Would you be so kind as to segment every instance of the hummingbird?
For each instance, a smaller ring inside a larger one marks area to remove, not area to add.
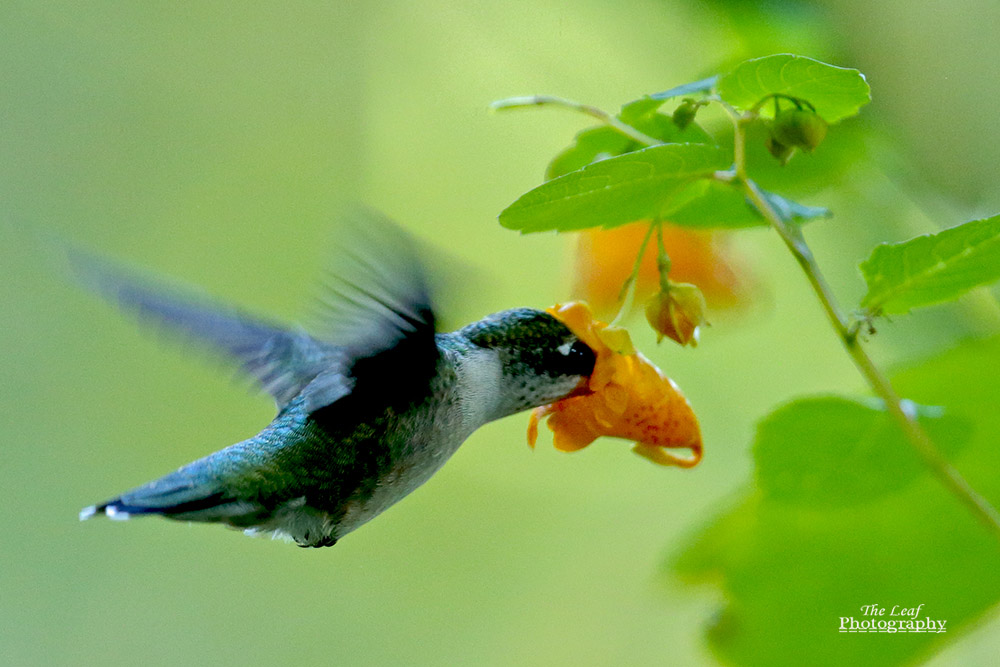
[[[73,260],[86,283],[108,299],[235,362],[276,403],[277,415],[260,433],[80,512],[81,521],[100,514],[118,520],[154,514],[178,521],[218,523],[250,533],[289,538],[302,547],[329,547],[424,484],[474,431],[488,422],[588,391],[586,387],[596,361],[595,352],[560,321],[545,312],[529,308],[506,309],[452,332],[438,333],[427,277],[413,239],[388,219],[372,211],[358,208],[349,215],[350,240],[340,246],[338,267],[326,284],[322,335],[311,335],[301,328],[284,326],[199,295],[194,289],[172,289],[87,257]]]

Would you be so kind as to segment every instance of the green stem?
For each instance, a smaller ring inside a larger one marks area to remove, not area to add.
[[[661,292],[668,292],[670,288],[669,273],[671,266],[671,261],[665,247],[663,235],[663,224],[657,224],[657,245],[658,249],[657,266],[659,274],[660,286]]]
[[[754,105],[748,112],[751,116],[756,116],[764,105],[772,99],[775,103],[775,117],[779,109],[778,102],[782,99],[789,101],[795,105],[797,109],[801,110],[803,105],[807,106],[811,111],[815,112],[815,107],[807,100],[802,99],[779,93],[774,93],[763,98]]]
[[[610,324],[612,326],[619,325],[623,319],[627,316],[631,309],[633,301],[638,277],[645,251],[654,229],[660,227],[660,221],[654,220],[650,224],[642,241],[631,273],[629,277],[623,285],[619,298],[622,302],[621,306],[617,314]]]
[[[623,122],[613,115],[593,106],[587,105],[571,100],[554,96],[542,95],[508,98],[493,102],[490,106],[491,110],[497,111],[545,106],[554,106],[564,108],[584,114],[596,119],[627,137],[639,143],[650,146],[664,143],[641,132],[635,128]]]
[[[943,485],[998,537],[1000,537],[1000,513],[964,479],[962,475],[947,461],[918,422],[914,410],[900,398],[886,376],[871,359],[837,302],[809,247],[798,228],[786,223],[763,196],[755,183],[748,178],[746,171],[745,143],[746,126],[756,118],[754,114],[740,115],[728,105],[724,105],[733,121],[734,135],[735,180],[751,203],[777,232],[803,270],[830,322],[855,365],[876,395],[883,400],[889,412],[897,422],[912,447],[934,475]]]

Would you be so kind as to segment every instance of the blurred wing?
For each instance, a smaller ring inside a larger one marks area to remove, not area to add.
[[[425,273],[417,253],[415,242],[409,235],[387,218],[369,209],[354,207],[343,216],[344,227],[324,283],[325,294],[321,299],[320,330],[325,338],[364,357],[390,349],[405,338],[434,336],[435,318]]]
[[[325,341],[247,314],[238,309],[210,299],[189,288],[181,290],[141,277],[129,270],[80,251],[70,252],[71,262],[86,284],[109,300],[234,360],[276,400],[279,410],[300,393],[304,393],[306,410],[313,413],[360,389],[355,405],[408,402],[427,386],[436,368],[439,353],[435,341],[435,319],[425,275],[413,241],[405,232],[380,214],[358,207],[345,216],[344,233],[326,282],[327,293],[322,302],[321,328]]]
[[[436,319],[426,275],[414,239],[384,216],[368,209],[354,208],[344,216],[345,227],[325,282],[327,296],[322,301],[320,328],[326,339],[348,351],[347,375],[351,384],[350,401],[327,410],[319,410],[330,405],[317,389],[329,389],[320,382],[305,391],[307,409],[318,419],[343,420],[345,410],[353,412],[403,406],[424,396],[429,389],[440,355],[435,338]]]
[[[212,300],[191,289],[182,290],[160,284],[139,276],[125,268],[78,251],[72,251],[71,263],[86,285],[122,307],[137,313],[144,320],[151,321],[185,336],[237,361],[244,372],[256,379],[261,388],[273,396],[279,409],[286,404],[323,371],[342,364],[344,353],[332,345],[315,340],[304,332],[289,330],[249,315],[236,308]]]

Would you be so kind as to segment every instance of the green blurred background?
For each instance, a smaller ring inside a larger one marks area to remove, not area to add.
[[[653,346],[652,335],[636,325],[636,342],[682,386],[701,417],[707,448],[705,462],[694,471],[662,470],[628,453],[625,443],[604,440],[573,456],[525,445],[526,416],[513,417],[480,430],[431,483],[332,550],[305,550],[216,528],[157,521],[78,523],[77,510],[254,433],[273,416],[269,398],[250,395],[229,370],[140,329],[66,280],[46,243],[52,234],[197,285],[256,311],[292,320],[304,315],[330,244],[332,217],[343,200],[360,198],[467,262],[483,286],[448,317],[460,323],[515,304],[543,307],[568,296],[571,240],[548,234],[521,238],[496,224],[497,212],[539,181],[546,163],[587,121],[557,112],[492,115],[485,108],[496,97],[545,92],[613,108],[631,98],[703,76],[742,58],[787,50],[862,69],[875,91],[863,125],[881,148],[835,191],[801,195],[805,203],[831,205],[838,217],[809,228],[819,258],[848,304],[861,294],[855,266],[872,244],[951,224],[999,209],[996,103],[1000,98],[999,6],[992,0],[823,3],[597,1],[254,3],[218,2],[7,2],[0,3],[0,313],[2,451],[0,457],[0,664],[325,664],[712,664],[701,632],[721,600],[710,590],[684,587],[662,572],[663,562],[750,481],[749,445],[755,420],[792,395],[861,387],[793,263],[767,232],[746,232],[736,242],[768,288],[766,297],[739,317],[720,317],[697,350]],[[888,325],[873,345],[883,359],[902,360],[963,335],[997,330],[985,315],[952,329],[938,315]],[[983,663],[1000,650],[993,620],[938,655],[936,665]]]

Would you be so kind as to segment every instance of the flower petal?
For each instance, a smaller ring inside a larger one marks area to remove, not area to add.
[[[676,384],[640,353],[635,351],[627,337],[617,330],[606,331],[607,325],[594,319],[588,305],[578,302],[553,307],[548,311],[562,321],[597,353],[597,361],[589,382],[590,394],[568,398],[537,409],[531,413],[528,431],[528,443],[533,446],[537,438],[538,423],[545,418],[554,435],[554,446],[561,451],[574,451],[584,448],[601,436],[607,435],[636,441],[635,452],[658,464],[692,467],[701,460],[702,440],[696,416]],[[665,448],[688,448],[692,456],[681,457],[665,452]]]
[[[700,287],[713,310],[734,308],[747,303],[758,290],[756,280],[746,261],[729,243],[731,232],[682,228],[667,223],[663,225],[664,245],[671,259],[670,280],[692,283]],[[639,248],[648,229],[649,221],[639,221],[608,230],[594,229],[581,232],[576,250],[575,270],[576,278],[574,291],[590,302],[598,314],[613,314],[619,305],[622,286],[633,270]],[[655,242],[650,242],[641,260],[636,286],[636,301],[640,303],[655,293],[661,283],[656,261],[657,249]]]

